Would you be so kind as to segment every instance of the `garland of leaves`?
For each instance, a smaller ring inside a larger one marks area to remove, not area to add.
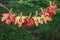
[[[11,11],[14,9],[11,8],[10,10],[0,3],[0,5],[9,11],[9,13],[6,13],[2,14],[2,16],[1,21],[4,22],[4,20],[6,24],[9,25],[12,23],[14,23],[14,25],[18,24],[18,28],[22,27],[22,24],[26,25],[29,29],[30,27],[31,29],[32,25],[36,25],[38,28],[38,24],[43,24],[43,23],[47,24],[48,21],[52,21],[52,16],[57,13],[56,12],[57,5],[53,3],[50,2],[52,1],[49,1],[50,5],[49,7],[44,10],[41,8],[40,8],[42,12],[40,13],[42,14],[38,15],[38,11],[36,11],[36,13],[33,17],[32,15],[31,17],[32,13],[29,14],[29,16],[23,16],[21,11],[20,14],[21,15],[15,16],[18,15]]]

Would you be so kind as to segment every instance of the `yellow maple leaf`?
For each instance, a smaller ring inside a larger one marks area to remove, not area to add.
[[[17,16],[15,19],[15,24],[14,22],[15,25],[18,24],[18,28],[22,27],[22,23],[24,23],[24,19],[28,17],[26,16],[22,16],[20,19],[20,16]]]
[[[43,17],[43,21],[46,25],[47,23],[47,19],[43,13],[41,16],[42,19]]]
[[[36,17],[31,17],[34,19],[36,27],[37,25],[38,27],[38,18]]]
[[[20,20],[20,16],[17,16],[15,19],[14,25],[15,24],[16,25],[19,21]]]

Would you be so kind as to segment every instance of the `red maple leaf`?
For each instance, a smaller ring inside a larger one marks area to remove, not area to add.
[[[8,18],[9,14],[5,13],[1,15],[3,16],[1,20],[2,21],[4,21]]]
[[[6,21],[6,24],[10,24],[10,22],[14,22],[15,20],[15,14],[10,14],[5,13],[1,15],[3,16],[2,17],[1,21]]]
[[[6,19],[6,23],[7,25],[11,24],[11,20],[10,19]]]
[[[54,16],[52,15],[56,14],[56,10],[55,9],[51,9],[47,8],[49,9],[45,10],[46,11],[44,12],[49,14],[49,16]]]
[[[57,5],[55,4],[51,4],[49,7],[49,8],[56,9],[57,7]]]
[[[10,20],[13,22],[15,22],[15,17],[16,15],[15,14],[11,14],[10,16]]]
[[[24,24],[28,26],[28,28],[31,28],[32,25],[36,23],[35,22],[33,18],[32,18],[28,20],[28,18],[27,18],[25,19],[24,20]]]

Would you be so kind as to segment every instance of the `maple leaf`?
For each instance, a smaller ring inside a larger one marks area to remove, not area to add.
[[[38,17],[31,17],[34,19],[35,23],[35,24],[38,28]],[[39,21],[40,21],[40,20],[39,19]]]
[[[56,10],[51,9],[47,9],[46,11],[45,9],[45,13],[46,13],[50,14],[48,15],[52,17],[55,13],[56,15]]]
[[[13,22],[15,22],[15,16],[17,15],[13,14],[10,14],[10,20]]]
[[[43,20],[42,17],[38,16],[39,17],[33,17],[37,24],[38,23],[43,24]]]
[[[41,16],[41,19],[39,20],[42,20],[46,25],[47,23],[47,19],[43,13]]]
[[[2,17],[1,21],[5,21],[9,16],[9,14],[5,13],[1,15],[3,16]]]
[[[28,28],[31,28],[32,25],[36,23],[35,22],[33,18],[31,18],[28,23]]]
[[[20,16],[17,16],[15,19],[14,25],[15,24],[16,25],[19,21],[20,20]]]
[[[24,20],[24,24],[28,26],[28,28],[31,28],[32,25],[36,23],[35,22],[33,18],[27,19],[29,18],[25,18]]]
[[[15,24],[17,24],[19,22],[20,18],[20,16],[17,16],[15,19],[14,25]],[[22,23],[24,23],[24,19],[28,17],[26,16],[22,16],[21,19],[22,19]]]
[[[57,5],[55,4],[51,4],[49,7],[49,8],[56,9],[57,7]]]
[[[11,22],[14,22],[15,18],[15,14],[10,14],[5,13],[1,15],[3,16],[2,17],[1,21],[7,21],[5,20],[10,19]]]
[[[6,23],[7,25],[11,24],[11,20],[10,19],[6,19]]]
[[[10,24],[10,22],[14,22],[15,20],[15,14],[12,14],[12,7],[9,11],[9,14],[7,13],[2,14],[2,18],[1,21],[6,21],[7,24]]]
[[[17,16],[15,19],[14,25],[15,23],[15,25],[18,24],[18,28],[19,28],[23,25],[21,24],[24,23],[24,19],[28,17],[24,16],[22,16],[20,20],[20,16]]]
[[[50,15],[48,16],[52,16],[57,13],[56,12],[57,5],[55,4],[51,4],[47,10],[45,11]]]

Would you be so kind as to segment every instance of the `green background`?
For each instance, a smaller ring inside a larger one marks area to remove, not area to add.
[[[22,26],[19,30],[17,25],[13,25],[13,22],[11,25],[7,25],[3,22],[0,21],[0,40],[60,40],[60,4],[59,6],[60,2],[59,4],[60,1],[58,0],[57,0],[54,2],[58,5],[57,7],[57,11],[56,15],[55,15],[52,17],[53,19],[53,21],[47,23],[49,24],[39,24],[38,28],[37,26],[36,28],[34,24],[29,30],[27,27],[28,26]],[[27,15],[25,16],[29,15],[30,11],[32,14],[32,16],[35,15],[35,11],[38,10],[40,14],[41,10],[39,9],[42,8],[44,9],[48,7],[49,6],[49,2],[48,1],[50,0],[22,0],[24,1],[20,0],[19,1],[15,0],[17,1],[14,0],[12,1],[1,3],[5,5],[3,6],[6,6],[8,9],[13,8],[13,12],[16,12],[14,13],[19,14],[21,10],[22,13],[23,11],[23,15]],[[1,21],[2,14],[9,11],[6,10],[6,9],[0,6],[0,19]],[[53,2],[53,1],[52,0],[52,2]]]

